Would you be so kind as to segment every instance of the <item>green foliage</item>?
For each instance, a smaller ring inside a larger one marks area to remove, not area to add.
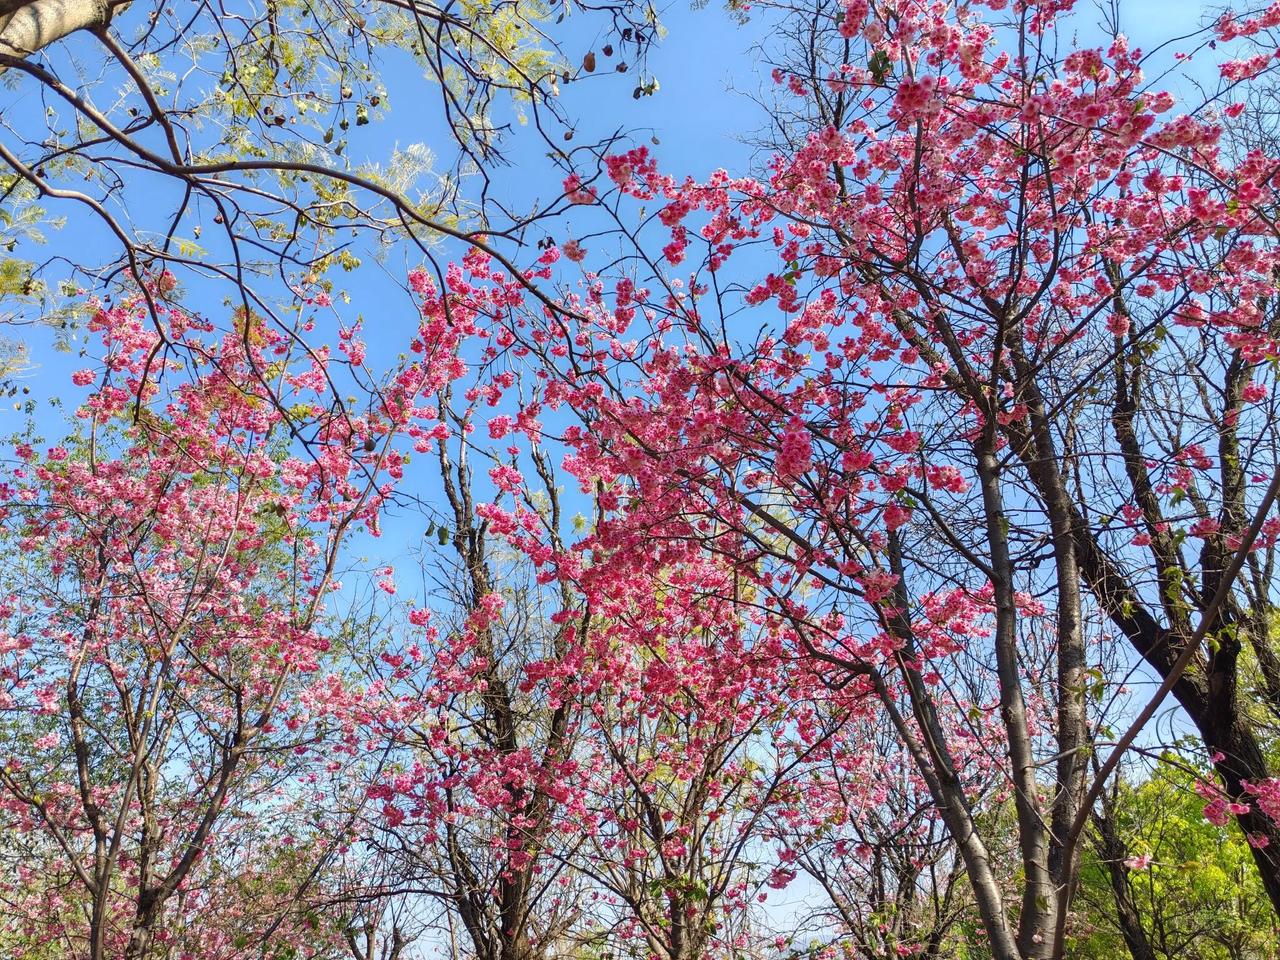
[[[1185,960],[1269,960],[1280,955],[1280,929],[1254,866],[1250,849],[1235,823],[1218,828],[1203,816],[1204,801],[1195,791],[1196,776],[1187,767],[1162,764],[1140,785],[1122,784],[1115,807],[1116,829],[1131,857],[1150,856],[1152,864],[1146,869],[1127,871],[1128,882],[1145,931],[1158,957]],[[1129,955],[1119,929],[1108,868],[1092,849],[1083,864],[1077,918],[1079,936],[1069,954],[1082,960],[1108,960]]]

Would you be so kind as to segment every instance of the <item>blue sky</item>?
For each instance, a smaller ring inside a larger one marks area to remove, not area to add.
[[[766,117],[749,94],[770,86],[753,47],[771,37],[769,12],[755,12],[745,25],[737,22],[714,0],[697,10],[686,0],[676,0],[661,7],[660,14],[668,33],[650,54],[647,72],[660,80],[661,89],[656,96],[631,99],[637,71],[618,76],[610,68],[618,60],[603,57],[594,76],[564,86],[561,98],[568,114],[577,119],[574,146],[618,132],[634,134],[637,141],[648,144],[666,170],[701,177],[719,167],[744,173],[752,154],[741,139],[764,126]],[[441,135],[435,100],[422,110],[422,81],[403,63],[389,63],[386,77],[394,109],[384,121],[352,132],[350,155],[386,162],[392,148],[420,140],[443,155],[448,149],[432,142]],[[545,145],[529,130],[516,129],[506,148],[513,165],[495,170],[495,194],[516,208],[537,197],[547,197],[559,184],[545,160]],[[1123,0],[1122,26],[1135,44],[1149,49],[1159,40],[1189,32],[1204,18],[1206,6],[1194,0]],[[599,52],[603,39],[599,21],[579,12],[555,29],[567,59],[575,63],[589,48]],[[96,223],[73,216],[64,230],[53,234],[45,253],[106,249],[110,240]],[[101,49],[86,37],[72,37],[50,56],[63,67],[76,63],[70,74],[93,75],[94,57],[101,59]],[[42,105],[28,81],[16,93],[0,88],[0,101],[7,119],[27,113],[38,127]],[[146,222],[161,210],[162,189],[152,195],[130,197],[129,215]],[[1099,43],[1089,0],[1082,0],[1078,17],[1081,44]],[[369,297],[373,287],[362,286],[361,308],[376,312],[399,305]],[[39,362],[50,363],[46,350],[39,350]],[[35,259],[38,248],[26,254]]]
[[[762,19],[739,25],[714,3],[697,11],[681,0],[660,11],[669,32],[653,49],[646,76],[656,76],[661,86],[656,96],[632,99],[638,71],[619,74],[612,69],[620,57],[605,58],[600,22],[579,11],[557,30],[566,58],[576,62],[587,50],[596,49],[600,63],[594,75],[562,87],[565,111],[577,120],[574,147],[620,132],[650,145],[670,171],[703,176],[717,167],[744,169],[750,152],[738,139],[765,120],[745,93],[758,85],[752,46],[765,34]],[[349,131],[352,159],[387,163],[393,149],[419,141],[447,159],[448,147],[435,142],[441,135],[438,104],[407,59],[387,62],[384,76],[392,109],[383,120]],[[352,294],[352,305],[341,308],[344,321],[363,315],[373,357],[381,346],[389,361],[399,352],[412,322],[412,306],[401,290],[406,272],[421,260],[413,251],[393,250],[384,266],[372,263],[349,276],[335,270],[334,279]],[[34,425],[51,444],[68,430],[67,415],[86,391],[70,386],[70,372],[93,364],[96,343],[73,333],[70,353],[54,350],[55,333],[34,326],[20,333],[29,343],[33,365],[24,381],[36,403]],[[559,192],[560,176],[545,159],[546,146],[531,129],[515,126],[506,147],[511,164],[494,170],[494,194],[517,211]],[[62,228],[47,231],[48,245],[20,247],[16,254],[34,260],[61,254],[85,263],[111,259],[118,250],[102,224],[78,208],[62,205],[49,211],[68,218]],[[117,213],[140,229],[158,231],[165,227],[179,196],[173,184],[142,175],[124,186]],[[46,52],[47,59],[63,76],[93,79],[104,52],[90,37],[74,36]],[[45,103],[27,78],[14,89],[0,88],[0,106],[7,120],[27,130],[42,130]],[[191,307],[219,318],[228,288],[187,279]],[[387,535],[379,550],[397,555],[421,543],[416,528],[395,545],[396,524],[387,524]],[[28,419],[8,401],[0,401],[0,435],[22,429]],[[113,90],[124,86],[109,70],[110,83],[93,91],[99,102],[111,103]],[[205,214],[201,244],[209,245],[217,235]],[[446,258],[462,253],[447,243],[440,252]],[[178,234],[193,237],[194,218]]]
[[[751,95],[770,85],[756,48],[772,38],[769,12],[756,13],[743,25],[713,1],[699,10],[677,0],[659,11],[668,32],[652,50],[645,72],[661,83],[657,95],[632,99],[636,70],[621,75],[611,69],[620,57],[605,58],[600,22],[578,12],[555,33],[568,60],[576,63],[588,49],[598,52],[598,68],[591,77],[563,86],[562,99],[567,114],[577,119],[573,146],[621,132],[650,147],[666,171],[702,177],[718,167],[745,173],[753,154],[743,139],[764,126],[767,118]],[[404,275],[420,260],[413,251],[393,251],[386,263],[334,278],[352,294],[352,306],[341,308],[344,321],[364,316],[372,355],[395,359],[411,322],[412,308],[402,289]],[[435,99],[422,110],[422,83],[408,61],[387,63],[385,78],[393,108],[385,120],[351,131],[351,155],[386,162],[393,148],[420,140],[443,155]],[[496,169],[493,193],[518,210],[558,192],[559,176],[546,159],[546,145],[529,129],[516,127],[506,147],[512,165]],[[72,370],[89,364],[78,355],[54,353],[48,334],[32,330],[30,340],[36,367],[27,382],[39,402],[36,424],[51,439],[65,431],[64,411],[52,410],[46,401],[59,395],[74,403],[78,393],[65,379]],[[1205,16],[1205,6],[1190,0],[1123,0],[1121,25],[1134,44],[1149,49],[1164,39],[1192,32]],[[93,220],[73,217],[62,230],[51,233],[47,252],[107,251],[112,238]],[[129,196],[124,205],[134,221],[156,227],[165,222],[174,197],[161,183]],[[402,531],[388,522],[384,541],[376,549],[380,560],[398,560],[421,543],[418,518]],[[77,37],[49,56],[83,71],[101,51],[86,37]],[[0,102],[9,118],[28,110],[34,122],[41,105],[28,81],[16,94],[0,89]],[[1076,15],[1081,46],[1102,43],[1093,7],[1085,0]],[[191,287],[196,306],[216,316],[226,289]],[[9,408],[0,420],[0,432],[20,428],[22,415]],[[415,492],[431,498],[433,482],[416,479]],[[574,229],[573,212],[555,232]],[[446,246],[440,252],[446,257],[460,253]]]

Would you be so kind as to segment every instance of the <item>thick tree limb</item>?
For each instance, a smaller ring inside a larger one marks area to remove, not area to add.
[[[78,30],[99,28],[107,24],[115,7],[119,5],[118,0],[0,0],[0,52],[19,57],[27,57]]]

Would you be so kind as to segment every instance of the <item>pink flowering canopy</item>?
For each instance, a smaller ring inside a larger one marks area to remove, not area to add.
[[[557,187],[579,235],[524,251],[477,235],[454,264],[408,271],[404,315],[365,323],[329,292],[304,298],[292,329],[240,307],[214,319],[179,305],[171,275],[144,276],[123,300],[88,300],[99,360],[70,376],[77,413],[64,443],[18,442],[1,483],[0,676],[0,943],[21,957],[406,959],[438,947],[481,960],[546,960],[566,953],[643,958],[989,956],[1000,959],[1167,955],[1188,915],[1209,914],[1238,956],[1268,949],[1280,909],[1280,655],[1274,582],[1278,540],[1280,153],[1257,99],[1272,81],[1280,5],[1222,15],[1196,40],[1152,56],[1115,31],[1086,43],[1071,0],[853,0],[766,10],[807,46],[780,52],[770,77],[778,132],[764,169],[684,178],[644,145],[579,156]],[[1162,65],[1214,72],[1205,96],[1181,99],[1148,76]],[[1233,915],[1186,881],[1189,863],[1228,877]],[[388,540],[423,528],[415,558]]]

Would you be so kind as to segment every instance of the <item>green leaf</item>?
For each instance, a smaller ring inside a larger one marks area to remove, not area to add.
[[[871,57],[869,63],[869,68],[872,73],[874,81],[878,84],[883,84],[889,76],[890,66],[890,61],[886,51],[878,50]]]

